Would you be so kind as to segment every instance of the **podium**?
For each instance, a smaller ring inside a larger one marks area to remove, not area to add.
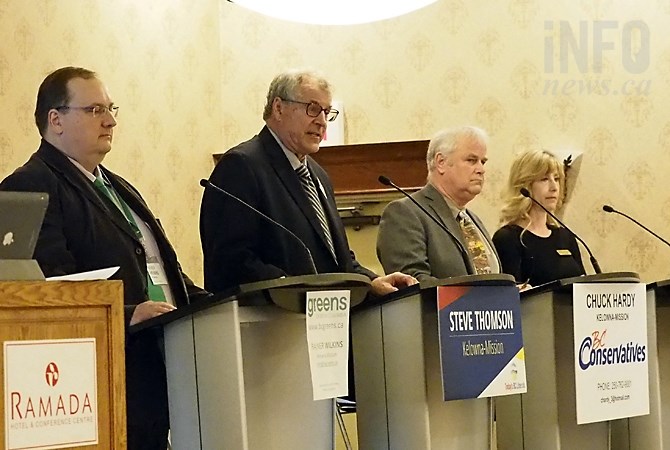
[[[98,444],[81,447],[88,449],[126,449],[126,421],[123,291],[121,281],[71,282],[20,281],[1,281],[0,286],[0,339],[3,343],[7,341],[23,341],[68,340],[82,338],[95,338],[97,392],[95,399],[98,420],[97,427]],[[30,432],[39,433],[49,417],[39,416],[47,411],[35,402],[35,429]],[[61,367],[60,376],[64,384],[72,374]],[[8,430],[3,426],[0,438],[0,446],[4,446]],[[4,402],[0,405],[3,418],[7,419],[9,413]],[[0,378],[5,380],[7,368],[3,362]],[[40,381],[44,381],[44,367],[39,367]],[[6,399],[5,384],[0,388],[2,398]],[[54,401],[53,411],[60,413]],[[60,419],[66,414],[63,408],[63,414],[54,416]],[[65,406],[70,413],[72,405]],[[59,386],[53,383],[53,390]],[[41,382],[38,390],[43,389]]]
[[[670,280],[664,280],[647,285],[647,319],[648,335],[650,414],[618,421],[613,428],[616,439],[612,439],[612,450],[633,450],[637,449],[654,450],[670,449],[670,348],[668,344],[670,340]]]
[[[496,425],[498,449],[522,449],[529,450],[576,449],[605,450],[610,448],[611,422],[601,422],[578,425],[576,416],[572,292],[572,284],[577,283],[639,283],[639,277],[636,273],[623,272],[602,274],[558,280],[521,293],[521,311],[526,361],[527,393],[518,395],[496,398]]]
[[[450,401],[443,401],[437,314],[437,286],[472,285],[512,285],[515,281],[510,275],[476,275],[451,278],[434,283],[422,283],[383,297],[375,302],[368,302],[351,316],[356,387],[359,448],[372,450],[437,449],[489,449],[491,445],[492,425],[491,402],[487,398]]]
[[[157,318],[163,321],[164,329],[172,446],[176,449],[238,449],[243,450],[334,449],[333,400],[313,401],[305,322],[305,292],[350,289],[352,307],[364,300],[369,289],[370,278],[356,274],[319,274],[270,280],[243,285],[219,295],[217,300],[193,304]]]

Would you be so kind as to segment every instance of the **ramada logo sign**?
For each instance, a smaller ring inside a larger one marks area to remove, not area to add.
[[[57,417],[64,418],[89,414],[93,414],[93,409],[91,397],[88,392],[83,392],[55,393],[51,395],[26,395],[25,393],[17,391],[12,391],[10,395],[11,420],[33,419],[40,418],[53,418]],[[60,379],[60,373],[57,365],[54,361],[47,364],[44,374],[47,385],[53,388],[57,385]]]
[[[46,381],[49,386],[54,387],[58,383],[59,377],[59,371],[57,366],[54,362],[50,362],[47,366],[45,374]]]

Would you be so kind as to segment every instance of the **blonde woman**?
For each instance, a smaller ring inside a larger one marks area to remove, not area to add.
[[[519,283],[535,286],[563,278],[584,275],[585,272],[576,240],[565,228],[559,226],[544,210],[520,193],[521,188],[527,189],[534,198],[552,213],[560,208],[564,196],[565,176],[562,164],[548,151],[528,151],[517,156],[512,165],[508,181],[505,203],[501,213],[501,222],[503,226],[493,235],[493,241],[499,255],[503,272],[513,275]]]

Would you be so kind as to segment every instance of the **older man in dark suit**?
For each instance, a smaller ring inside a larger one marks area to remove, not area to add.
[[[243,283],[302,274],[346,272],[363,274],[371,278],[372,292],[381,295],[416,281],[411,277],[398,273],[380,277],[358,263],[349,248],[344,228],[336,209],[333,189],[326,173],[309,155],[316,153],[325,134],[328,121],[334,120],[338,112],[331,107],[332,98],[330,84],[319,74],[307,71],[291,71],[277,75],[270,85],[263,115],[266,125],[258,135],[225,153],[211,175],[210,181],[243,200],[286,228],[290,233],[262,218],[248,208],[212,189],[205,190],[201,211],[201,236],[204,255],[205,287],[213,293]]]
[[[189,302],[189,298],[205,298],[208,294],[196,286],[181,270],[174,250],[167,239],[162,228],[137,191],[127,181],[100,165],[111,148],[118,107],[114,105],[104,85],[93,72],[82,68],[64,67],[48,75],[39,88],[34,118],[42,138],[41,145],[28,161],[0,184],[0,190],[45,192],[49,194],[49,204],[35,251],[35,257],[47,277],[117,266],[121,267],[112,278],[123,281],[126,325],[132,325],[172,310]],[[162,352],[162,335],[158,330],[149,329],[134,335],[126,335],[126,370],[128,450],[166,450],[169,422],[165,368]]]
[[[239,284],[268,279],[306,274],[346,272],[363,274],[371,279],[371,292],[382,295],[416,282],[415,278],[399,273],[380,277],[358,263],[349,247],[343,224],[337,212],[332,185],[326,173],[309,155],[316,153],[325,134],[328,121],[334,120],[338,112],[331,107],[331,85],[319,74],[307,71],[289,71],[276,76],[270,85],[263,115],[266,125],[258,135],[225,153],[210,176],[211,182],[227,190],[276,222],[272,223],[250,209],[212,189],[206,189],[202,202],[200,227],[204,257],[205,287],[214,293]],[[354,396],[353,373],[350,366],[350,397]]]
[[[377,243],[377,254],[385,270],[399,270],[412,275],[420,281],[433,281],[438,279],[471,274],[500,273],[499,260],[489,234],[480,219],[466,207],[482,190],[487,158],[487,134],[477,127],[465,126],[439,132],[430,142],[427,153],[428,183],[411,197],[427,210],[427,214],[406,198],[391,202],[384,211],[381,219]]]

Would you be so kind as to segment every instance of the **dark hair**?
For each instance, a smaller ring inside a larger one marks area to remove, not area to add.
[[[67,105],[70,99],[70,94],[68,90],[67,83],[74,78],[80,78],[87,79],[96,78],[96,73],[87,69],[76,67],[63,67],[51,73],[44,79],[39,88],[37,98],[35,112],[35,122],[41,136],[45,134],[48,122],[48,114],[50,110],[59,106]]]

